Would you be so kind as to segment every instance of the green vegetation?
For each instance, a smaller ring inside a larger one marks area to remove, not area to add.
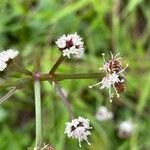
[[[85,57],[81,60],[65,60],[56,72],[63,73],[96,73],[103,64],[101,53],[104,52],[109,57],[110,49],[114,53],[120,53],[123,58],[123,64],[130,63],[126,75],[127,75],[126,90],[119,98],[114,98],[111,104],[108,99],[108,94],[106,90],[100,91],[98,87],[91,89],[88,88],[89,85],[96,83],[96,79],[72,80],[65,80],[60,83],[68,93],[68,98],[72,106],[76,116],[83,116],[90,119],[93,129],[90,138],[91,146],[89,146],[84,141],[80,149],[77,140],[68,139],[64,133],[65,122],[69,121],[69,116],[62,102],[56,93],[54,89],[50,86],[49,82],[42,82],[41,88],[42,100],[42,131],[44,142],[49,144],[57,150],[149,150],[150,148],[150,120],[149,116],[150,108],[150,20],[150,2],[146,0],[71,0],[0,0],[0,51],[10,48],[19,50],[20,54],[17,60],[21,66],[25,66],[30,70],[34,70],[34,65],[38,56],[38,62],[41,62],[40,70],[44,73],[47,73],[60,55],[60,51],[56,48],[55,40],[63,34],[72,33],[76,32],[83,37],[85,48]],[[0,150],[23,150],[34,146],[35,142],[35,121],[34,98],[34,88],[32,84],[27,84],[22,81],[24,85],[22,89],[4,103],[0,105]],[[117,127],[120,121],[130,118],[136,125],[136,131],[131,138],[124,140],[117,137]],[[98,122],[95,118],[96,108],[101,105],[105,105],[113,112],[115,116],[113,121],[103,122]],[[11,67],[4,72],[0,73],[0,86],[6,79],[12,81],[12,77],[17,79],[22,77]],[[0,95],[1,97],[11,89],[0,88]]]

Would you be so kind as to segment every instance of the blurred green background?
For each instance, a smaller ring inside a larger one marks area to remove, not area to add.
[[[10,48],[20,50],[20,55],[17,61],[32,71],[34,62],[34,56],[37,52],[41,52],[41,72],[47,73],[51,67],[60,55],[60,52],[56,49],[55,40],[63,34],[72,33],[76,32],[83,37],[85,44],[85,57],[81,60],[66,60],[58,69],[59,73],[79,73],[99,72],[98,68],[103,65],[101,54],[103,51],[109,58],[109,51],[111,50],[115,53],[119,53],[123,56],[124,64],[128,62],[129,66],[127,73],[127,78],[126,91],[122,94],[120,98],[115,98],[112,104],[108,99],[107,90],[100,91],[98,87],[94,89],[89,89],[88,86],[97,82],[96,80],[67,80],[61,82],[63,88],[67,91],[69,100],[72,105],[75,114],[89,118],[93,127],[92,134],[90,137],[91,146],[88,146],[84,141],[80,149],[76,140],[68,139],[64,134],[64,124],[70,119],[63,104],[53,88],[46,82],[42,82],[42,130],[44,142],[50,144],[57,150],[149,150],[150,148],[150,119],[149,115],[150,111],[150,0],[0,0],[0,47],[1,51]],[[34,147],[35,137],[34,93],[32,83],[29,85],[24,85],[24,88],[0,106],[0,150],[24,150],[30,147]],[[124,140],[118,138],[117,133],[117,128],[119,121],[131,118],[136,125],[136,131],[131,138]],[[113,120],[103,123],[95,120],[95,113],[98,106],[105,105],[113,111],[115,116]],[[6,71],[0,74],[0,82],[11,77],[12,71]],[[0,96],[4,95],[9,89],[1,89]]]

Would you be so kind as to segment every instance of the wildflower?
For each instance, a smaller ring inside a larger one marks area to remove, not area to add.
[[[89,145],[91,145],[88,140],[88,136],[92,134],[91,133],[89,130],[93,127],[90,127],[90,122],[89,120],[82,117],[78,117],[77,119],[73,119],[71,122],[67,122],[66,124],[65,131],[65,135],[66,133],[68,137],[71,138],[78,139],[80,148],[81,147],[81,143],[84,139],[88,144]]]
[[[2,71],[6,68],[9,63],[11,63],[12,60],[18,55],[18,51],[17,51],[10,49],[5,51],[0,52],[0,71]]]
[[[133,131],[134,126],[133,125],[131,121],[124,121],[120,123],[119,127],[118,136],[121,138],[127,138],[131,136]]]
[[[104,106],[100,106],[97,111],[96,114],[96,119],[99,121],[104,121],[111,120],[113,117],[113,113],[110,111]]]
[[[78,58],[82,57],[84,52],[83,42],[81,37],[78,35],[76,34],[78,33],[73,33],[75,34],[70,34],[61,36],[56,42],[57,45],[59,49],[63,52],[63,56],[67,56],[69,59],[71,54],[72,55]]]
[[[111,92],[111,88],[112,86],[115,91],[117,95],[117,97],[119,97],[119,93],[116,88],[115,86],[116,84],[120,84],[124,82],[124,80],[123,79],[119,79],[120,75],[118,74],[121,72],[117,73],[113,72],[115,73],[109,74],[108,74],[102,79],[103,80],[91,86],[88,87],[91,88],[98,85],[102,84],[102,87],[101,85],[100,89],[104,89],[105,88],[109,90],[109,97],[111,102],[112,100],[110,99],[114,96],[113,95]]]
[[[124,72],[128,66],[128,63],[125,68],[123,68],[120,60],[123,59],[117,56],[120,54],[115,55],[114,57],[112,53],[111,54],[111,58],[107,63],[104,56],[106,54],[102,54],[103,56],[104,64],[102,68],[99,69],[105,71],[105,75],[101,81],[91,86],[88,87],[91,88],[93,87],[101,84],[102,86],[101,85],[100,89],[104,89],[105,88],[109,90],[109,97],[111,103],[112,101],[113,93],[112,95],[111,90],[112,86],[117,96],[118,97],[119,97],[119,93],[123,92],[125,89],[124,83],[125,81],[125,77]]]
[[[107,73],[109,73],[118,72],[122,70],[122,66],[121,62],[122,58],[117,56],[121,55],[119,53],[114,56],[110,50],[111,58],[107,63],[105,59],[105,55],[103,52],[102,54],[104,62],[104,64],[102,68],[98,68],[101,70],[103,70]]]

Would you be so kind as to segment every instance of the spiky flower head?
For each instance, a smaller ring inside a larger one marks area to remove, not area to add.
[[[78,33],[73,33],[75,34],[70,34],[61,36],[55,43],[56,43],[59,49],[63,52],[63,56],[68,56],[66,57],[71,58],[71,55],[76,56],[74,57],[81,58],[83,56],[84,52],[83,42],[81,37],[78,35],[76,34]]]
[[[124,73],[125,71],[128,66],[128,63],[125,68],[122,67],[121,60],[123,58],[117,57],[120,55],[118,54],[114,56],[111,52],[111,59],[107,61],[106,61],[104,56],[106,55],[104,53],[102,54],[103,56],[104,63],[103,67],[100,68],[101,71],[102,69],[105,73],[105,75],[101,81],[91,86],[88,87],[91,88],[93,87],[101,84],[101,85],[100,89],[104,89],[105,88],[109,90],[109,98],[112,103],[113,92],[112,94],[111,92],[111,88],[113,88],[117,96],[118,97],[119,97],[119,93],[123,92],[125,89],[124,82],[125,84],[125,77]]]
[[[78,117],[77,119],[73,119],[71,122],[67,122],[66,124],[65,131],[65,135],[66,133],[68,137],[71,138],[77,139],[79,141],[79,145],[81,148],[81,143],[84,139],[90,146],[90,144],[88,140],[88,136],[92,134],[91,133],[89,130],[93,127],[90,127],[90,122],[89,120],[82,117]]]

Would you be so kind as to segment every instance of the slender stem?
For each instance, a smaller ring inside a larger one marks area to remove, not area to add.
[[[47,74],[43,74],[40,76],[40,80],[43,81],[56,79],[58,81],[70,79],[89,79],[100,78],[101,76],[101,74],[99,73],[94,73],[90,74],[57,74],[51,75]]]
[[[36,124],[36,139],[35,146],[36,148],[40,148],[42,143],[41,128],[41,88],[39,80],[35,80],[34,83],[35,98],[35,110]]]
[[[100,73],[93,73],[89,74],[55,74],[55,76],[54,77],[58,80],[74,79],[89,79],[96,78],[100,78]]]
[[[5,82],[0,84],[0,89],[10,87],[16,86],[20,86],[23,85],[23,86],[27,84],[25,83],[31,82],[33,79],[29,77],[25,77],[27,78],[22,78],[18,80],[12,81],[5,81]]]
[[[16,87],[12,88],[9,92],[0,99],[0,104],[1,104],[5,101],[10,97],[15,94],[18,90],[19,89],[16,85]]]
[[[43,52],[39,49],[36,48],[34,52],[34,70],[33,68],[34,72],[38,72],[41,68],[41,63],[42,57],[41,57]]]
[[[74,117],[74,115],[72,111],[71,106],[66,97],[61,87],[57,81],[53,81],[53,84],[56,89],[56,90],[58,94],[62,100],[67,109],[68,112],[70,116],[70,119],[73,119]]]
[[[59,58],[50,71],[49,74],[54,74],[57,69],[65,57],[64,57],[62,54]]]
[[[12,64],[13,64],[13,68],[19,72],[27,75],[32,76],[32,72],[28,70],[23,67],[18,65],[18,64],[13,61]]]

